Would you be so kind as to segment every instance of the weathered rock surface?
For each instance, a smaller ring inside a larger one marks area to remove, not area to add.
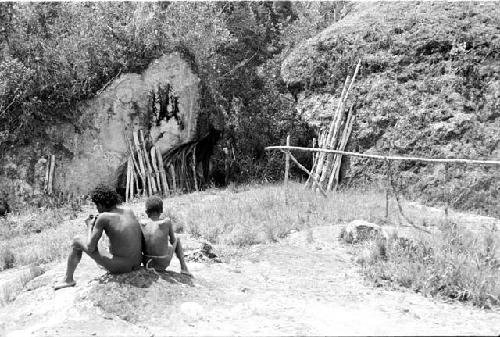
[[[349,223],[341,230],[339,238],[344,241],[348,243],[357,243],[371,239],[384,234],[382,227],[376,224],[372,223],[362,220],[354,220]]]
[[[222,115],[215,109],[210,96],[188,57],[176,52],[154,60],[142,74],[130,73],[123,74],[101,89],[96,97],[79,105],[78,110],[81,116],[78,125],[66,123],[53,125],[45,132],[51,136],[44,145],[40,143],[30,148],[20,148],[15,155],[7,155],[2,158],[0,173],[4,176],[1,181],[12,186],[10,193],[21,198],[25,195],[30,195],[40,190],[40,181],[44,179],[47,162],[39,158],[50,153],[56,154],[54,189],[58,191],[86,193],[102,180],[112,184],[116,179],[116,170],[125,160],[129,152],[127,139],[131,140],[134,131],[143,130],[146,137],[164,153],[174,147],[206,136],[211,132],[222,129]]]
[[[299,88],[297,110],[313,125],[324,125],[335,110],[346,76],[351,75],[359,58],[362,62],[361,69],[346,106],[353,104],[356,115],[348,150],[377,153],[409,155],[439,158],[471,158],[498,159],[500,151],[498,132],[500,128],[500,65],[497,60],[500,53],[500,8],[496,3],[432,2],[364,2],[355,4],[355,9],[343,19],[303,43],[290,53],[282,64],[281,73],[289,88]],[[403,162],[393,165],[401,174],[405,186],[413,197],[423,197],[426,201],[443,202],[443,188],[450,194],[448,198],[455,208],[481,210],[493,215],[499,215],[499,187],[498,171],[485,168],[451,166],[448,171],[448,182],[444,181],[444,165],[428,165],[411,162]],[[346,176],[353,184],[385,178],[385,168],[382,162],[350,157],[345,159],[348,168]]]
[[[57,169],[55,181],[57,189],[87,191],[100,181],[114,181],[117,167],[124,162],[128,152],[127,138],[131,140],[133,131],[144,130],[145,134],[149,133],[153,143],[163,153],[175,146],[206,136],[211,127],[217,129],[222,127],[221,115],[215,110],[208,111],[202,107],[202,100],[207,100],[201,81],[189,62],[177,52],[154,60],[142,74],[123,74],[109,85],[96,99],[86,103],[80,107],[83,115],[81,123],[86,125],[82,132],[78,132],[70,125],[59,127],[61,144],[71,151],[73,158],[62,163]]]

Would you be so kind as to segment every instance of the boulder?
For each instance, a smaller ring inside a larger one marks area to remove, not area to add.
[[[213,102],[196,71],[192,61],[183,54],[176,52],[154,60],[143,73],[131,73],[123,74],[103,88],[94,99],[81,103],[78,108],[81,116],[78,128],[69,124],[54,125],[47,133],[54,136],[52,141],[64,149],[64,156],[57,158],[54,182],[54,189],[68,192],[87,193],[98,183],[103,181],[114,184],[118,178],[119,168],[126,160],[129,154],[128,140],[132,140],[133,132],[142,129],[147,142],[157,147],[163,154],[174,148],[190,142],[197,141],[221,130],[223,125],[222,116],[214,106]],[[197,159],[202,157],[204,153],[197,153]]]
[[[357,243],[368,240],[377,236],[384,236],[384,232],[379,225],[362,220],[353,220],[342,229],[340,235],[339,239],[348,243]]]

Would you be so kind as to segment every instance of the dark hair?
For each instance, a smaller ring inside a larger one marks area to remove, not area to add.
[[[121,203],[121,198],[114,189],[105,184],[100,184],[94,188],[90,195],[93,203],[103,205],[106,209],[112,208]]]
[[[161,198],[157,196],[153,196],[149,198],[148,198],[145,205],[146,207],[146,213],[162,213],[163,211],[163,202]]]

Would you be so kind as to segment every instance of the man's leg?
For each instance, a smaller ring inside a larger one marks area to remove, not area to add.
[[[189,272],[189,271],[184,259],[184,254],[182,246],[180,240],[180,238],[176,238],[176,246],[174,247],[175,251],[175,253],[180,262],[181,269],[181,273],[184,274],[191,276],[193,275]]]
[[[55,285],[54,288],[56,290],[63,288],[75,286],[76,284],[73,277],[76,269],[78,265],[81,260],[83,251],[82,248],[81,237],[74,237],[72,245],[72,250],[68,258],[67,263],[66,273],[64,281]]]

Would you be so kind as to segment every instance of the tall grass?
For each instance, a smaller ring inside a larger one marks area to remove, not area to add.
[[[372,190],[356,190],[340,191],[326,198],[315,192],[304,188],[302,184],[296,183],[291,183],[286,193],[282,185],[257,185],[250,188],[240,187],[241,193],[238,189],[231,191],[227,190],[208,200],[202,198],[194,199],[184,206],[183,229],[194,236],[200,236],[213,243],[243,246],[261,243],[272,242],[287,235],[291,230],[298,230],[315,226],[334,225],[356,219],[362,219],[377,222],[383,218],[385,213],[385,201],[383,193]]]
[[[387,284],[400,286],[412,289],[427,296],[440,296],[455,299],[461,301],[469,301],[478,306],[487,308],[500,303],[500,242],[498,234],[494,229],[485,230],[479,234],[471,232],[455,224],[451,223],[442,226],[440,231],[432,235],[420,235],[410,239],[397,238],[395,235],[388,240],[378,239],[370,243],[368,257],[359,260],[363,266],[363,273],[377,285]]]
[[[32,264],[37,265],[53,261],[67,255],[69,251],[70,243],[71,238],[77,234],[82,232],[83,224],[83,220],[70,220],[68,215],[70,211],[66,208],[60,209],[29,209],[22,213],[24,215],[14,216],[9,215],[8,219],[3,219],[0,223],[0,271],[6,269],[14,267]]]

